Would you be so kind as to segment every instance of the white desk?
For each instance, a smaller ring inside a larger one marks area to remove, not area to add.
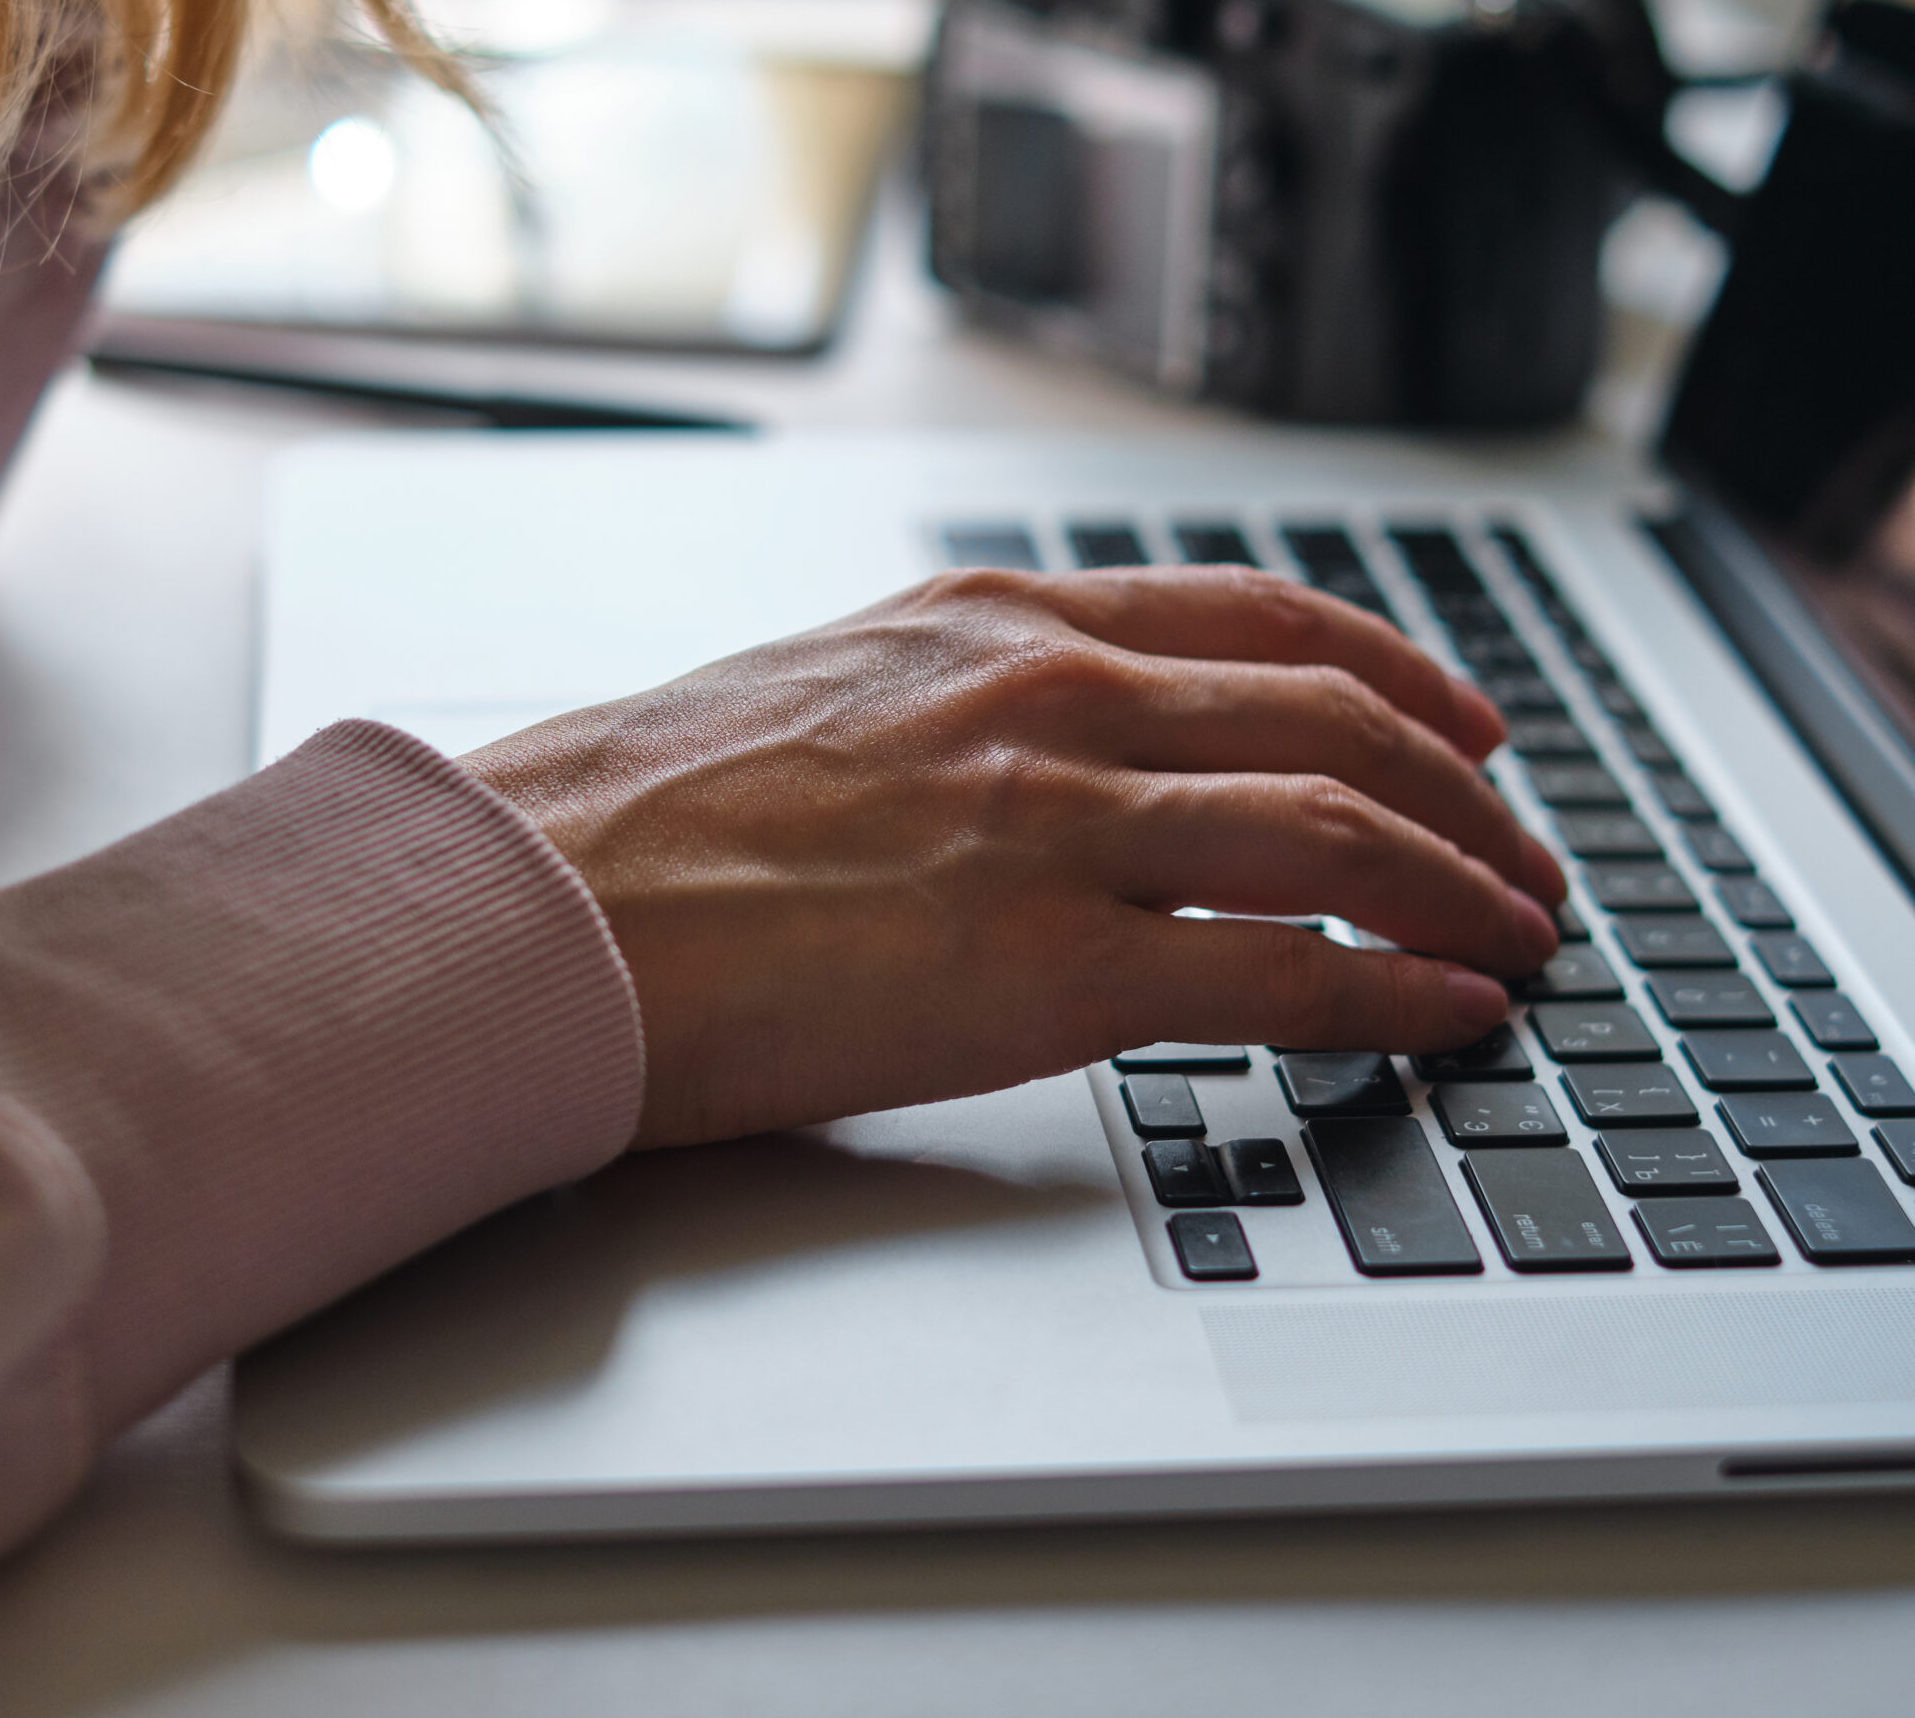
[[[316,1718],[351,1715],[790,1714],[1296,1714],[1446,1718],[1489,1710],[1551,1718],[1658,1713],[1867,1717],[1915,1711],[1915,1501],[1842,1498],[1787,1504],[1000,1532],[447,1554],[314,1555],[266,1543],[238,1515],[224,1475],[222,1375],[211,1376],[124,1441],[80,1506],[0,1575],[0,1714]],[[53,397],[0,508],[0,879],[58,863],[236,778],[246,767],[255,484],[271,450],[344,414],[273,403],[114,388],[74,375]],[[887,266],[855,343],[817,370],[555,359],[502,362],[489,379],[730,408],[784,423],[1035,423],[1149,427],[1196,418],[1107,382],[951,331],[939,304]]]

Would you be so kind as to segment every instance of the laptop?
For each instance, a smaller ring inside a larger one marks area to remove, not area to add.
[[[949,565],[1020,566],[1059,580],[1111,563],[1230,562],[1313,585],[1384,616],[1489,693],[1511,728],[1489,771],[1522,820],[1563,855],[1571,881],[1561,952],[1516,995],[1509,1026],[1446,1056],[1298,1053],[1261,1044],[1142,1044],[1104,1064],[997,1093],[696,1149],[642,1154],[480,1225],[248,1356],[237,1380],[237,1462],[262,1520],[294,1536],[336,1542],[644,1534],[1769,1492],[1915,1484],[1915,356],[1905,320],[1915,252],[1900,221],[1884,83],[1843,56],[1797,81],[1791,120],[1677,400],[1658,467],[1572,438],[1518,449],[1277,429],[1160,440],[996,436],[379,436],[298,450],[276,472],[268,526],[259,755],[270,760],[337,717],[378,716],[458,753],[569,706],[617,697],[860,606]],[[1850,49],[1915,48],[1895,13],[1844,11]],[[1366,932],[1324,916],[1313,933],[1360,944]]]
[[[649,1534],[1778,1492],[1915,1483],[1915,753],[1870,628],[1850,638],[1802,571],[1691,480],[1574,438],[1513,450],[1273,428],[1179,441],[975,435],[384,435],[312,445],[283,458],[269,506],[259,757],[270,760],[336,717],[378,716],[457,752],[569,705],[621,695],[967,561],[1028,566],[1055,577],[1116,562],[1244,561],[1382,613],[1503,705],[1512,740],[1487,766],[1520,818],[1566,857],[1563,949],[1484,1044],[1447,1056],[1296,1055],[1262,1045],[1159,1045],[1004,1092],[697,1149],[644,1153],[482,1224],[249,1355],[238,1371],[236,1460],[259,1517],[303,1540],[375,1542]]]

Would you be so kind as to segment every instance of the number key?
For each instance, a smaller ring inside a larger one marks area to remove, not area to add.
[[[1592,863],[1585,868],[1584,879],[1597,905],[1610,912],[1665,912],[1694,913],[1697,908],[1696,898],[1680,874],[1666,864],[1634,862]]]
[[[1630,959],[1646,971],[1667,968],[1734,968],[1735,956],[1713,924],[1697,914],[1630,914],[1617,917],[1616,933]]]
[[[1707,1089],[1720,1092],[1814,1090],[1815,1077],[1792,1042],[1778,1030],[1704,1030],[1685,1034],[1681,1047]]]
[[[1624,994],[1623,988],[1605,957],[1591,945],[1584,944],[1560,949],[1537,974],[1526,981],[1523,994],[1531,1000],[1621,1000]]]
[[[1739,973],[1702,970],[1671,970],[1652,973],[1646,984],[1660,1011],[1672,1026],[1683,1028],[1706,1026],[1774,1027],[1775,1020],[1772,1010],[1751,981]]]
[[[1660,859],[1663,853],[1661,845],[1646,824],[1632,814],[1600,811],[1562,812],[1556,820],[1558,834],[1565,848],[1576,857],[1584,859]]]

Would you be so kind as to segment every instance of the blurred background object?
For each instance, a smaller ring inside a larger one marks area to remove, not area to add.
[[[492,133],[459,102],[411,77],[353,26],[341,0],[284,0],[254,44],[251,62],[206,162],[125,238],[105,289],[109,315],[687,349],[807,353],[829,339],[842,307],[878,176],[905,124],[933,16],[932,0],[434,0],[420,9],[440,38],[468,54],[499,119]]]
[[[1915,744],[1915,9],[1901,0],[1843,0],[1789,85],[1790,117],[1772,164],[1741,223],[1726,278],[1686,365],[1668,419],[1663,452],[1679,472],[1708,471],[1723,499],[1762,534],[1764,547]]]
[[[1603,348],[1605,274],[1636,290],[1705,298],[1717,268],[1658,269],[1656,214],[1641,244],[1602,264],[1611,226],[1640,192],[1655,191],[1720,235],[1736,224],[1739,192],[1758,177],[1782,113],[1767,75],[1788,65],[1803,34],[1802,16],[1686,5],[1652,17],[1641,0],[952,0],[939,41],[927,103],[935,271],[981,315],[1045,342],[1093,353],[1164,385],[1267,413],[1323,421],[1513,428],[1561,423],[1580,410]]]

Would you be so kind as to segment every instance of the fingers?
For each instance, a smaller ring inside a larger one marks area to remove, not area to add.
[[[1459,967],[1413,955],[1353,950],[1295,927],[1241,920],[1187,920],[1129,909],[1138,919],[1125,928],[1135,1014],[1124,1022],[1124,1042],[1274,1043],[1297,1049],[1373,1050],[1411,1053],[1456,1048],[1480,1038],[1507,1015],[1507,995],[1494,980]]]
[[[1120,899],[1151,907],[1198,905],[1229,912],[1265,914],[1330,913],[1410,948],[1511,978],[1534,972],[1557,948],[1555,924],[1534,900],[1421,824],[1326,776],[1157,776],[1136,777],[1132,807],[1098,831],[1095,861]]]
[[[1333,776],[1487,863],[1508,881],[1551,906],[1564,897],[1565,885],[1558,863],[1541,844],[1523,832],[1496,791],[1453,746],[1346,671],[1332,668],[1277,668],[1244,664],[1175,664],[1157,670],[1152,694],[1123,710],[1131,720],[1118,736],[1129,763],[1153,771],[1300,773]]]
[[[1320,663],[1342,668],[1371,686],[1388,701],[1441,735],[1478,762],[1507,737],[1501,716],[1478,689],[1448,674],[1390,624],[1358,608],[1275,575],[1247,567],[1114,569],[1031,583],[1030,595],[1086,634],[1126,650],[1154,656],[1291,664]]]

